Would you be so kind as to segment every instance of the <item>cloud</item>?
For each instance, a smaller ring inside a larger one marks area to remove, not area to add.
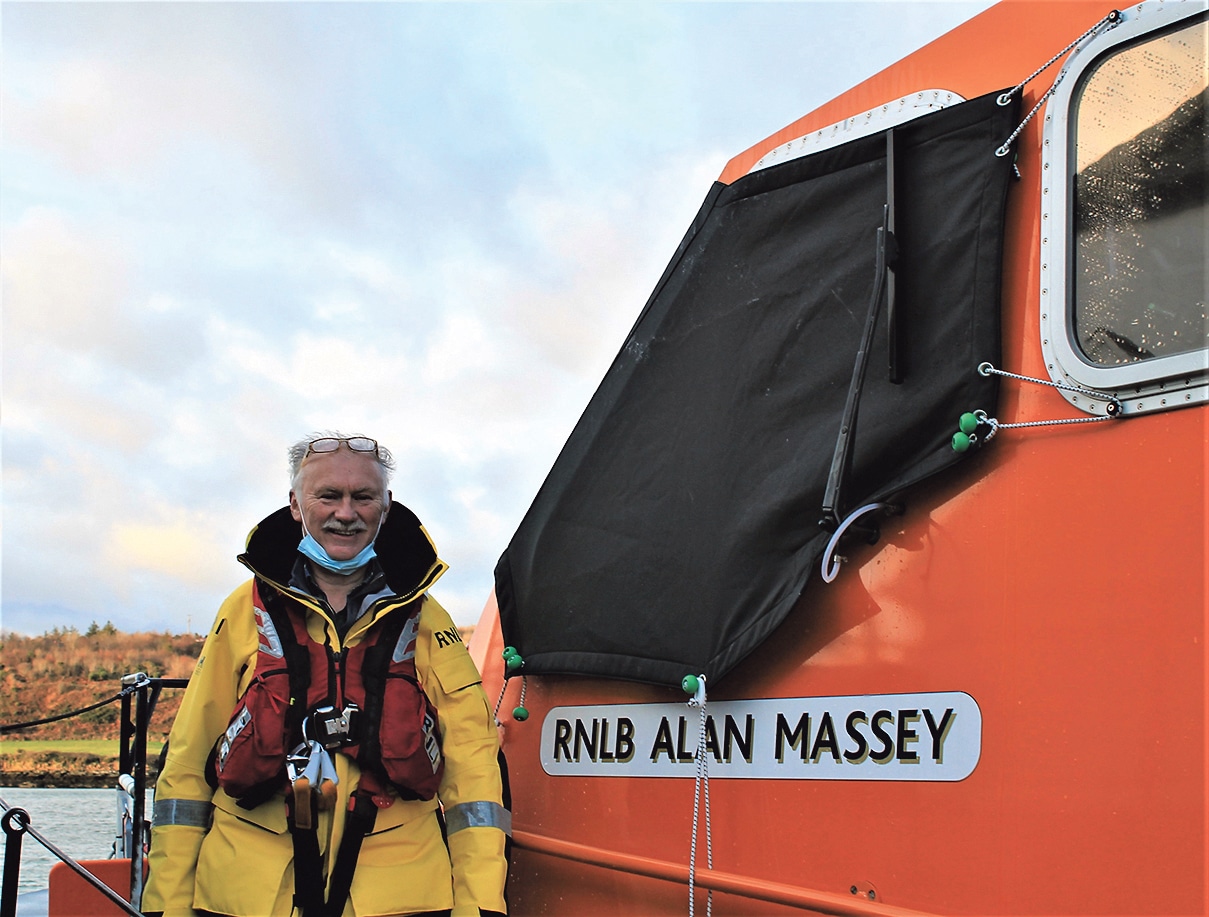
[[[215,571],[223,554],[223,546],[212,534],[207,520],[187,518],[184,513],[174,512],[171,520],[159,523],[125,522],[114,525],[109,533],[102,560],[109,569],[150,572],[192,587],[215,585]]]
[[[284,123],[306,111],[305,101],[317,88],[303,60],[289,54],[286,36],[272,35],[281,20],[269,10],[240,10],[219,4],[154,4],[145,6],[80,7],[71,11],[6,10],[6,26],[28,39],[6,42],[8,53],[17,55],[18,65],[7,68],[6,129],[15,141],[36,148],[76,175],[129,178],[142,176],[202,137],[222,138],[263,161],[267,172],[296,178],[300,156],[288,136],[297,126]]]
[[[71,349],[85,349],[97,344],[112,347],[121,340],[121,304],[127,289],[125,258],[119,247],[108,240],[95,238],[60,211],[40,206],[28,209],[17,224],[4,232],[3,296],[5,303],[5,332],[53,340]]]
[[[68,444],[29,443],[29,437],[17,437],[14,449],[6,432],[5,449],[6,535],[4,546],[5,627],[11,627],[10,610],[50,604],[79,609],[80,617],[155,628],[179,626],[178,615],[193,604],[190,597],[200,585],[214,589],[219,562],[213,522],[200,513],[189,514],[155,496],[151,488],[133,486],[126,467],[101,449],[91,448],[78,439]]]
[[[171,345],[177,341],[196,340],[198,320],[167,295],[139,297],[131,282],[133,259],[125,243],[89,221],[77,220],[56,208],[32,207],[3,232],[4,264],[0,269],[4,306],[4,329],[8,343],[19,352],[49,348],[43,359],[43,372],[62,381],[74,371],[82,376],[81,357],[92,367],[107,363],[114,371],[159,377],[176,375],[204,355],[195,348],[180,350]]]
[[[566,371],[596,382],[617,351],[699,207],[713,179],[725,162],[724,155],[705,153],[658,157],[647,164],[648,174],[640,184],[578,187],[561,183],[531,183],[520,187],[508,206],[546,259],[558,268],[534,279],[516,277],[506,312],[509,322],[522,328],[544,359]]]

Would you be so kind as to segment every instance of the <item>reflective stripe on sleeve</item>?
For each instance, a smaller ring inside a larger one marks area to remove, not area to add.
[[[209,802],[194,800],[168,798],[170,799],[155,799],[153,811],[153,822],[155,826],[178,825],[206,828],[210,827],[213,805]]]
[[[501,805],[487,801],[476,801],[459,804],[445,809],[444,813],[448,834],[452,834],[463,829],[473,827],[493,827],[502,830],[506,835],[511,836],[511,813]]]

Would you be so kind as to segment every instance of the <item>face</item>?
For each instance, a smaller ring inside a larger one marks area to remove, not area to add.
[[[343,446],[335,452],[311,454],[302,463],[295,490],[290,491],[290,507],[294,519],[305,523],[307,530],[334,560],[346,560],[355,556],[374,539],[389,507],[390,493],[385,490],[382,471],[373,455],[354,452]]]

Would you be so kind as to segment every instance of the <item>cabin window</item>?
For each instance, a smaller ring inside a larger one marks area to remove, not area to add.
[[[1075,98],[1071,141],[1075,158],[1073,204],[1074,262],[1072,274],[1075,336],[1081,351],[1093,364],[1112,366],[1197,350],[1206,346],[1206,240],[1205,171],[1206,41],[1209,24],[1203,21],[1125,48],[1107,57],[1085,76]]]
[[[1055,239],[1043,238],[1042,310],[1045,353],[1052,378],[1121,397],[1128,411],[1160,409],[1205,399],[1209,327],[1206,264],[1209,259],[1206,199],[1206,108],[1209,103],[1209,24],[1204,15],[1135,15],[1071,56],[1063,90],[1052,99],[1044,146],[1043,221],[1051,218]],[[1072,398],[1082,409],[1096,411],[1096,404]]]

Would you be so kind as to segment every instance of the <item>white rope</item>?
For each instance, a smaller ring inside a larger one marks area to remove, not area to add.
[[[1105,415],[1085,417],[1023,422],[1005,424],[988,418],[993,427],[1007,428],[1041,426],[1094,422],[1114,419],[1122,416],[1122,404],[1116,397],[1100,392],[1052,380],[1041,379],[1018,374],[996,368],[989,362],[982,362],[977,368],[977,372],[984,377],[995,375],[1081,394],[1090,399],[1107,402]]]
[[[974,432],[978,425],[989,427],[989,431],[982,442],[986,443],[993,439],[1001,429],[1037,427],[1102,422],[1123,417],[1123,406],[1115,396],[1060,382],[1032,377],[997,369],[989,362],[982,362],[977,368],[977,372],[984,377],[995,375],[1082,394],[1092,399],[1107,401],[1104,415],[1003,423],[980,409],[970,412],[978,424],[972,428],[965,428],[965,414],[959,433],[954,436],[953,449],[961,453],[979,442],[979,438]],[[957,442],[963,436],[968,439],[962,443]]]
[[[1042,420],[1038,421],[1007,423],[999,422],[996,418],[988,417],[984,411],[974,411],[976,417],[991,427],[991,431],[987,435],[984,442],[989,442],[997,433],[1001,429],[1022,428],[1100,422],[1115,419],[1112,415]]]
[[[1059,52],[1046,63],[1014,88],[1001,94],[997,100],[998,104],[1002,106],[1008,105],[1013,95],[1022,91],[1024,86],[1050,67],[1060,58],[1105,26],[1115,26],[1121,19],[1120,11],[1114,10]],[[1002,145],[994,153],[999,157],[1006,156],[1013,142],[1037,112],[1041,106],[1054,92],[1065,76],[1065,71],[1060,71],[1049,89],[1044,92],[1030,112]]]
[[[498,715],[507,690],[509,680],[506,676],[501,686],[501,690],[493,711],[493,718],[496,726],[500,728],[503,724]],[[518,706],[523,708],[524,706],[527,689],[527,676],[521,675],[521,688]]]
[[[500,727],[503,725],[498,715],[507,689],[508,680],[505,678],[502,683],[500,693],[494,708],[493,717],[496,727]]]
[[[707,859],[707,868],[712,871],[713,867],[712,850],[712,835],[710,818],[708,763],[706,741],[706,678],[703,674],[698,676],[698,687],[696,693],[688,702],[689,706],[700,706],[700,723],[698,739],[695,755],[697,766],[694,789],[694,805],[690,854],[688,887],[689,893],[689,917],[694,917],[695,909],[695,874],[700,802],[703,789],[704,801],[705,832]],[[707,893],[707,917],[712,917],[712,888]]]

